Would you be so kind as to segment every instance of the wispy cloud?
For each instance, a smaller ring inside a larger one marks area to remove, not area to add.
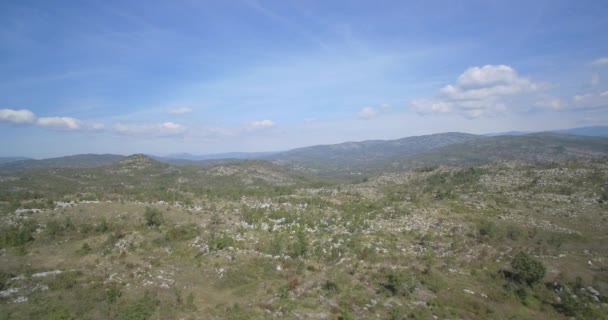
[[[377,116],[378,112],[374,108],[370,107],[364,107],[357,112],[357,118],[365,120],[369,120]]]
[[[369,120],[376,117],[382,113],[390,109],[392,107],[388,104],[383,104],[378,107],[364,107],[359,110],[356,114],[357,118],[363,120]]]
[[[600,67],[601,66],[608,66],[608,57],[601,57],[591,62],[591,65],[594,66]]]
[[[191,108],[183,107],[180,107],[176,108],[172,108],[167,111],[170,114],[177,115],[181,115],[191,113],[193,110]]]
[[[80,120],[70,117],[43,117],[37,119],[37,125],[54,129],[65,130],[78,130],[82,128],[82,123]]]
[[[162,122],[164,123],[150,124],[127,124],[121,123],[115,124],[112,128],[112,132],[120,135],[144,137],[164,137],[180,135],[186,132],[188,128],[183,125],[171,122]]]
[[[571,107],[577,109],[608,109],[608,90],[600,93],[589,93],[576,95],[572,98],[572,102]]]
[[[254,121],[250,125],[254,128],[267,128],[274,127],[276,123],[271,120],[267,120],[268,119],[264,120]]]

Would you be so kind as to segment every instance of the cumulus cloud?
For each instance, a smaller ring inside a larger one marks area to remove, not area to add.
[[[595,60],[591,63],[593,66],[597,66],[599,67],[604,66],[608,66],[608,57],[602,57]]]
[[[192,112],[193,110],[190,108],[184,107],[180,107],[178,108],[172,108],[168,110],[169,115],[170,114],[177,115],[187,114]]]
[[[0,109],[0,122],[8,122],[18,124],[30,124],[36,122],[36,117],[34,113],[29,110],[25,109],[16,110],[12,109]]]
[[[267,120],[268,119],[264,120],[254,121],[250,125],[254,128],[269,128],[275,126],[275,123],[271,120]]]
[[[158,124],[126,124],[120,123],[116,124],[112,127],[112,131],[117,134],[131,136],[155,137],[159,137],[172,136],[182,134],[187,131],[187,127],[176,123],[170,122],[166,122]]]
[[[421,114],[455,112],[472,118],[499,113],[508,109],[510,101],[523,95],[538,91],[544,88],[543,84],[535,82],[518,74],[514,68],[506,65],[486,65],[479,67],[473,67],[466,70],[459,76],[454,84],[449,84],[440,89],[434,97],[414,99],[409,103],[412,109]]]
[[[82,122],[77,119],[69,117],[42,117],[37,119],[37,125],[54,129],[65,130],[77,130],[82,128]]]
[[[77,130],[90,128],[86,126],[78,119],[70,117],[37,117],[32,111],[25,109],[16,110],[12,109],[0,109],[0,122],[8,122],[18,124],[22,124],[35,125],[52,129],[61,130]]]

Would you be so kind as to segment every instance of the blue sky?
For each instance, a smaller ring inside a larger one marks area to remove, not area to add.
[[[0,156],[46,157],[82,153],[213,153],[233,151],[271,151],[316,144],[371,139],[386,139],[448,131],[479,133],[519,130],[541,130],[608,124],[608,1],[270,1],[238,0],[216,1],[6,1],[0,3]]]

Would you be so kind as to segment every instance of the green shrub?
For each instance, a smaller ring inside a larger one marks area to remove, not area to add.
[[[308,251],[308,241],[305,232],[304,228],[301,224],[300,226],[297,230],[296,235],[296,239],[294,243],[292,245],[291,256],[294,257],[301,257],[305,256]]]
[[[78,253],[82,255],[86,255],[90,253],[92,250],[92,249],[89,244],[85,242],[86,243],[83,243],[81,247],[78,251]]]
[[[96,226],[95,230],[100,233],[104,233],[109,232],[111,227],[107,220],[105,218],[100,221],[100,223]]]
[[[215,233],[211,233],[208,243],[210,250],[222,250],[233,245],[235,241],[234,240],[234,239],[224,232],[220,236]]]
[[[329,280],[325,280],[327,281],[323,284],[322,289],[328,293],[329,294],[333,294],[338,292],[339,290],[338,284],[335,282]]]
[[[33,220],[27,220],[17,225],[13,225],[4,227],[0,227],[0,248],[9,247],[21,246],[33,240],[34,240],[33,234],[36,231],[37,225]]]
[[[107,288],[105,292],[106,293],[106,297],[109,302],[112,303],[116,302],[122,295],[122,291],[118,288],[114,286]]]
[[[483,238],[491,238],[489,239],[497,238],[499,235],[499,229],[494,222],[487,220],[481,220],[478,226],[478,231],[479,235]]]
[[[515,241],[516,241],[522,238],[524,235],[525,234],[523,229],[517,226],[513,225],[509,225],[507,228],[507,236],[510,240]]]
[[[195,224],[187,224],[185,225],[173,226],[166,232],[165,236],[166,240],[171,241],[180,241],[189,240],[195,238],[199,234],[199,230]]]
[[[162,213],[159,209],[155,208],[146,207],[144,214],[145,224],[149,227],[159,227],[163,222],[163,218]]]
[[[154,313],[157,305],[159,301],[146,292],[144,297],[131,302],[126,305],[121,312],[120,319],[127,320],[146,320],[150,318]]]
[[[511,265],[520,281],[525,282],[529,285],[532,285],[541,281],[544,277],[546,270],[543,264],[529,255],[524,252],[520,252],[515,255],[511,262]]]
[[[414,290],[416,286],[412,281],[407,281],[404,275],[400,274],[396,272],[390,272],[385,275],[384,281],[380,283],[381,287],[388,292],[393,295],[400,295],[407,296],[411,294]]]

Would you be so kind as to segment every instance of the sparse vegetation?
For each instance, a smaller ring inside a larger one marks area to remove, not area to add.
[[[546,270],[543,264],[539,261],[531,257],[524,252],[520,252],[516,254],[511,262],[511,265],[514,270],[516,274],[517,278],[523,281],[529,285],[533,285],[539,282],[544,278]]]
[[[12,196],[9,190],[26,182],[13,180],[0,184],[3,197],[12,200],[0,203],[2,209],[0,283],[0,315],[5,318],[67,318],[122,319],[195,318],[202,313],[217,318],[249,319],[282,318],[429,318],[507,319],[512,318],[564,319],[568,317],[600,318],[606,311],[605,256],[605,206],[600,193],[608,178],[605,160],[587,160],[547,163],[500,162],[470,167],[436,165],[345,182],[313,178],[265,163],[234,164],[204,169],[166,166],[141,157],[108,167],[88,169],[62,169],[61,175],[95,174],[98,180],[75,193],[60,185],[52,191],[19,192]],[[112,172],[130,170],[120,185]],[[571,186],[567,194],[559,185]],[[181,181],[179,189],[169,186]]]

